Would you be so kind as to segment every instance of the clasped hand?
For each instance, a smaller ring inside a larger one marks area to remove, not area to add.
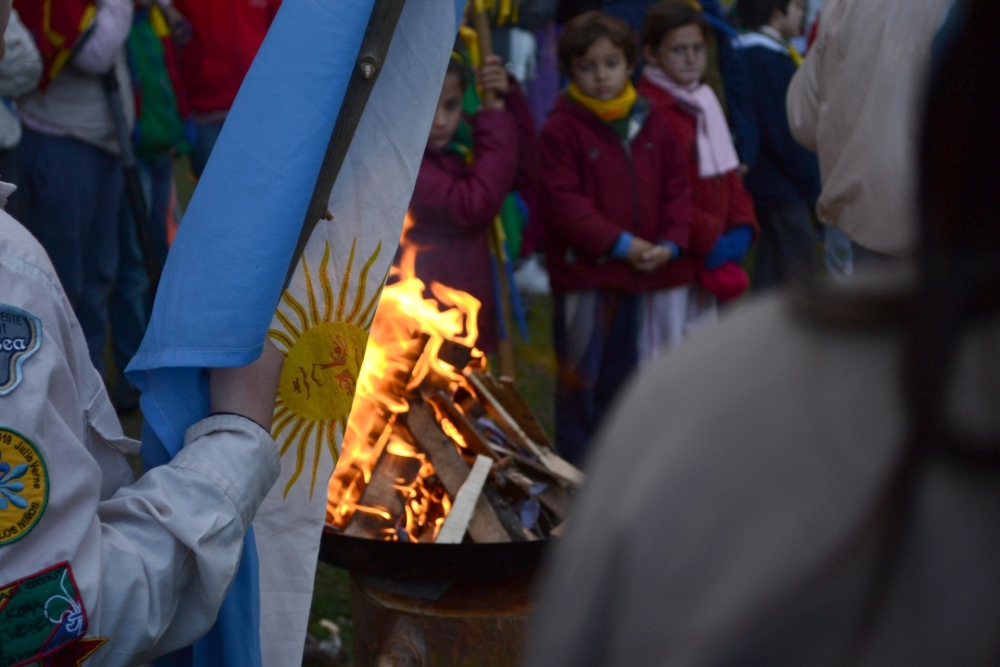
[[[653,244],[643,239],[636,237],[632,241],[624,259],[632,265],[635,270],[642,273],[650,273],[658,269],[673,259],[673,253],[670,247]]]

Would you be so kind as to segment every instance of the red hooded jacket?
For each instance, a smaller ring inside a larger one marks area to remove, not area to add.
[[[240,86],[281,4],[281,0],[174,0],[174,5],[188,20],[192,27],[192,40],[180,51],[180,70],[189,105],[195,114],[229,111]]]
[[[505,98],[506,110],[482,110],[471,118],[474,140],[474,158],[470,166],[456,153],[426,148],[410,205],[413,226],[407,232],[406,241],[417,245],[415,273],[429,287],[432,280],[468,292],[482,303],[478,320],[480,336],[476,346],[490,353],[496,348],[496,305],[489,247],[489,230],[508,193],[525,186],[536,178],[537,168],[534,121],[527,101],[517,85],[513,84]]]
[[[708,255],[721,235],[739,226],[748,225],[753,229],[755,238],[760,234],[753,199],[745,189],[741,179],[735,170],[719,176],[708,178],[700,178],[696,142],[697,121],[695,117],[681,106],[671,94],[643,77],[638,87],[639,92],[649,100],[655,110],[667,120],[682,143],[693,188],[695,216],[691,236],[690,250],[693,256],[688,259],[703,258]]]
[[[650,274],[638,273],[625,261],[613,259],[609,253],[623,230],[653,243],[671,241],[684,251],[688,248],[693,215],[690,176],[682,146],[673,130],[661,116],[650,113],[648,103],[640,97],[631,115],[642,126],[631,142],[623,141],[618,134],[583,107],[561,95],[544,126],[541,139],[542,187],[539,198],[546,227],[546,253],[552,288],[557,293],[582,290],[605,289],[640,292],[664,289],[694,282],[694,268],[676,270],[682,260],[672,262]]]

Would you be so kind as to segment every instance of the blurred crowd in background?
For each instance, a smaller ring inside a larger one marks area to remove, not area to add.
[[[553,343],[557,360],[556,423],[559,451],[579,463],[606,409],[629,374],[716,320],[720,310],[748,293],[778,287],[799,276],[825,273],[842,280],[863,264],[888,264],[911,253],[914,235],[908,199],[912,119],[896,115],[892,126],[881,127],[891,100],[857,113],[886,80],[907,104],[927,60],[937,18],[892,17],[907,42],[886,59],[877,35],[866,41],[856,28],[852,56],[833,64],[821,53],[841,32],[845,1],[821,0],[496,0],[488,5],[494,54],[481,53],[482,38],[466,24],[459,32],[411,205],[412,220],[401,241],[417,246],[416,276],[468,291],[482,301],[480,346],[489,353],[511,332],[498,286],[508,262],[513,292],[553,295]],[[136,409],[139,395],[122,373],[144,336],[158,276],[183,213],[177,186],[201,176],[242,82],[280,6],[278,0],[16,0],[0,74],[0,179],[18,186],[6,209],[32,231],[50,255],[119,411]],[[837,88],[843,109],[821,107],[820,99]],[[898,149],[877,151],[880,141]]]

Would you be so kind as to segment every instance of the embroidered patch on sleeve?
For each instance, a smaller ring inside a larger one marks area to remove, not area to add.
[[[42,333],[41,321],[33,315],[15,307],[0,303],[0,397],[11,393],[21,382],[23,375],[23,364],[41,347]]]
[[[40,453],[33,443],[15,431],[0,427],[0,548],[13,543],[31,531],[37,524],[47,506],[49,483],[46,465]]]
[[[88,621],[79,590],[73,577],[69,563],[63,562],[30,576],[5,585],[0,585],[0,667],[16,667],[39,661],[44,665],[79,665],[106,641],[100,638],[82,639],[87,631]]]

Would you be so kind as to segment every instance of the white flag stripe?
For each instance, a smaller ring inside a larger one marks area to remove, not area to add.
[[[271,328],[282,333],[271,338],[287,352],[317,319],[327,332],[343,332],[348,348],[353,344],[351,336],[364,324],[366,309],[391,264],[420,164],[457,29],[454,0],[412,0],[405,5],[383,69],[371,95],[330,198],[331,221],[321,221],[310,240],[288,291],[300,308],[284,303]],[[262,666],[285,667],[301,664],[321,534],[325,517],[328,482],[335,464],[325,441],[332,432],[338,452],[343,434],[338,413],[326,404],[323,418],[308,406],[302,394],[291,394],[283,380],[274,433],[283,452],[281,477],[261,507],[254,522],[260,569]],[[344,360],[339,358],[303,371],[295,390],[321,391],[327,386],[314,383],[330,381],[319,369]],[[359,370],[347,361],[337,378],[350,383]],[[327,247],[326,279],[320,275]],[[338,347],[331,355],[354,354]],[[294,359],[288,355],[286,372]]]

